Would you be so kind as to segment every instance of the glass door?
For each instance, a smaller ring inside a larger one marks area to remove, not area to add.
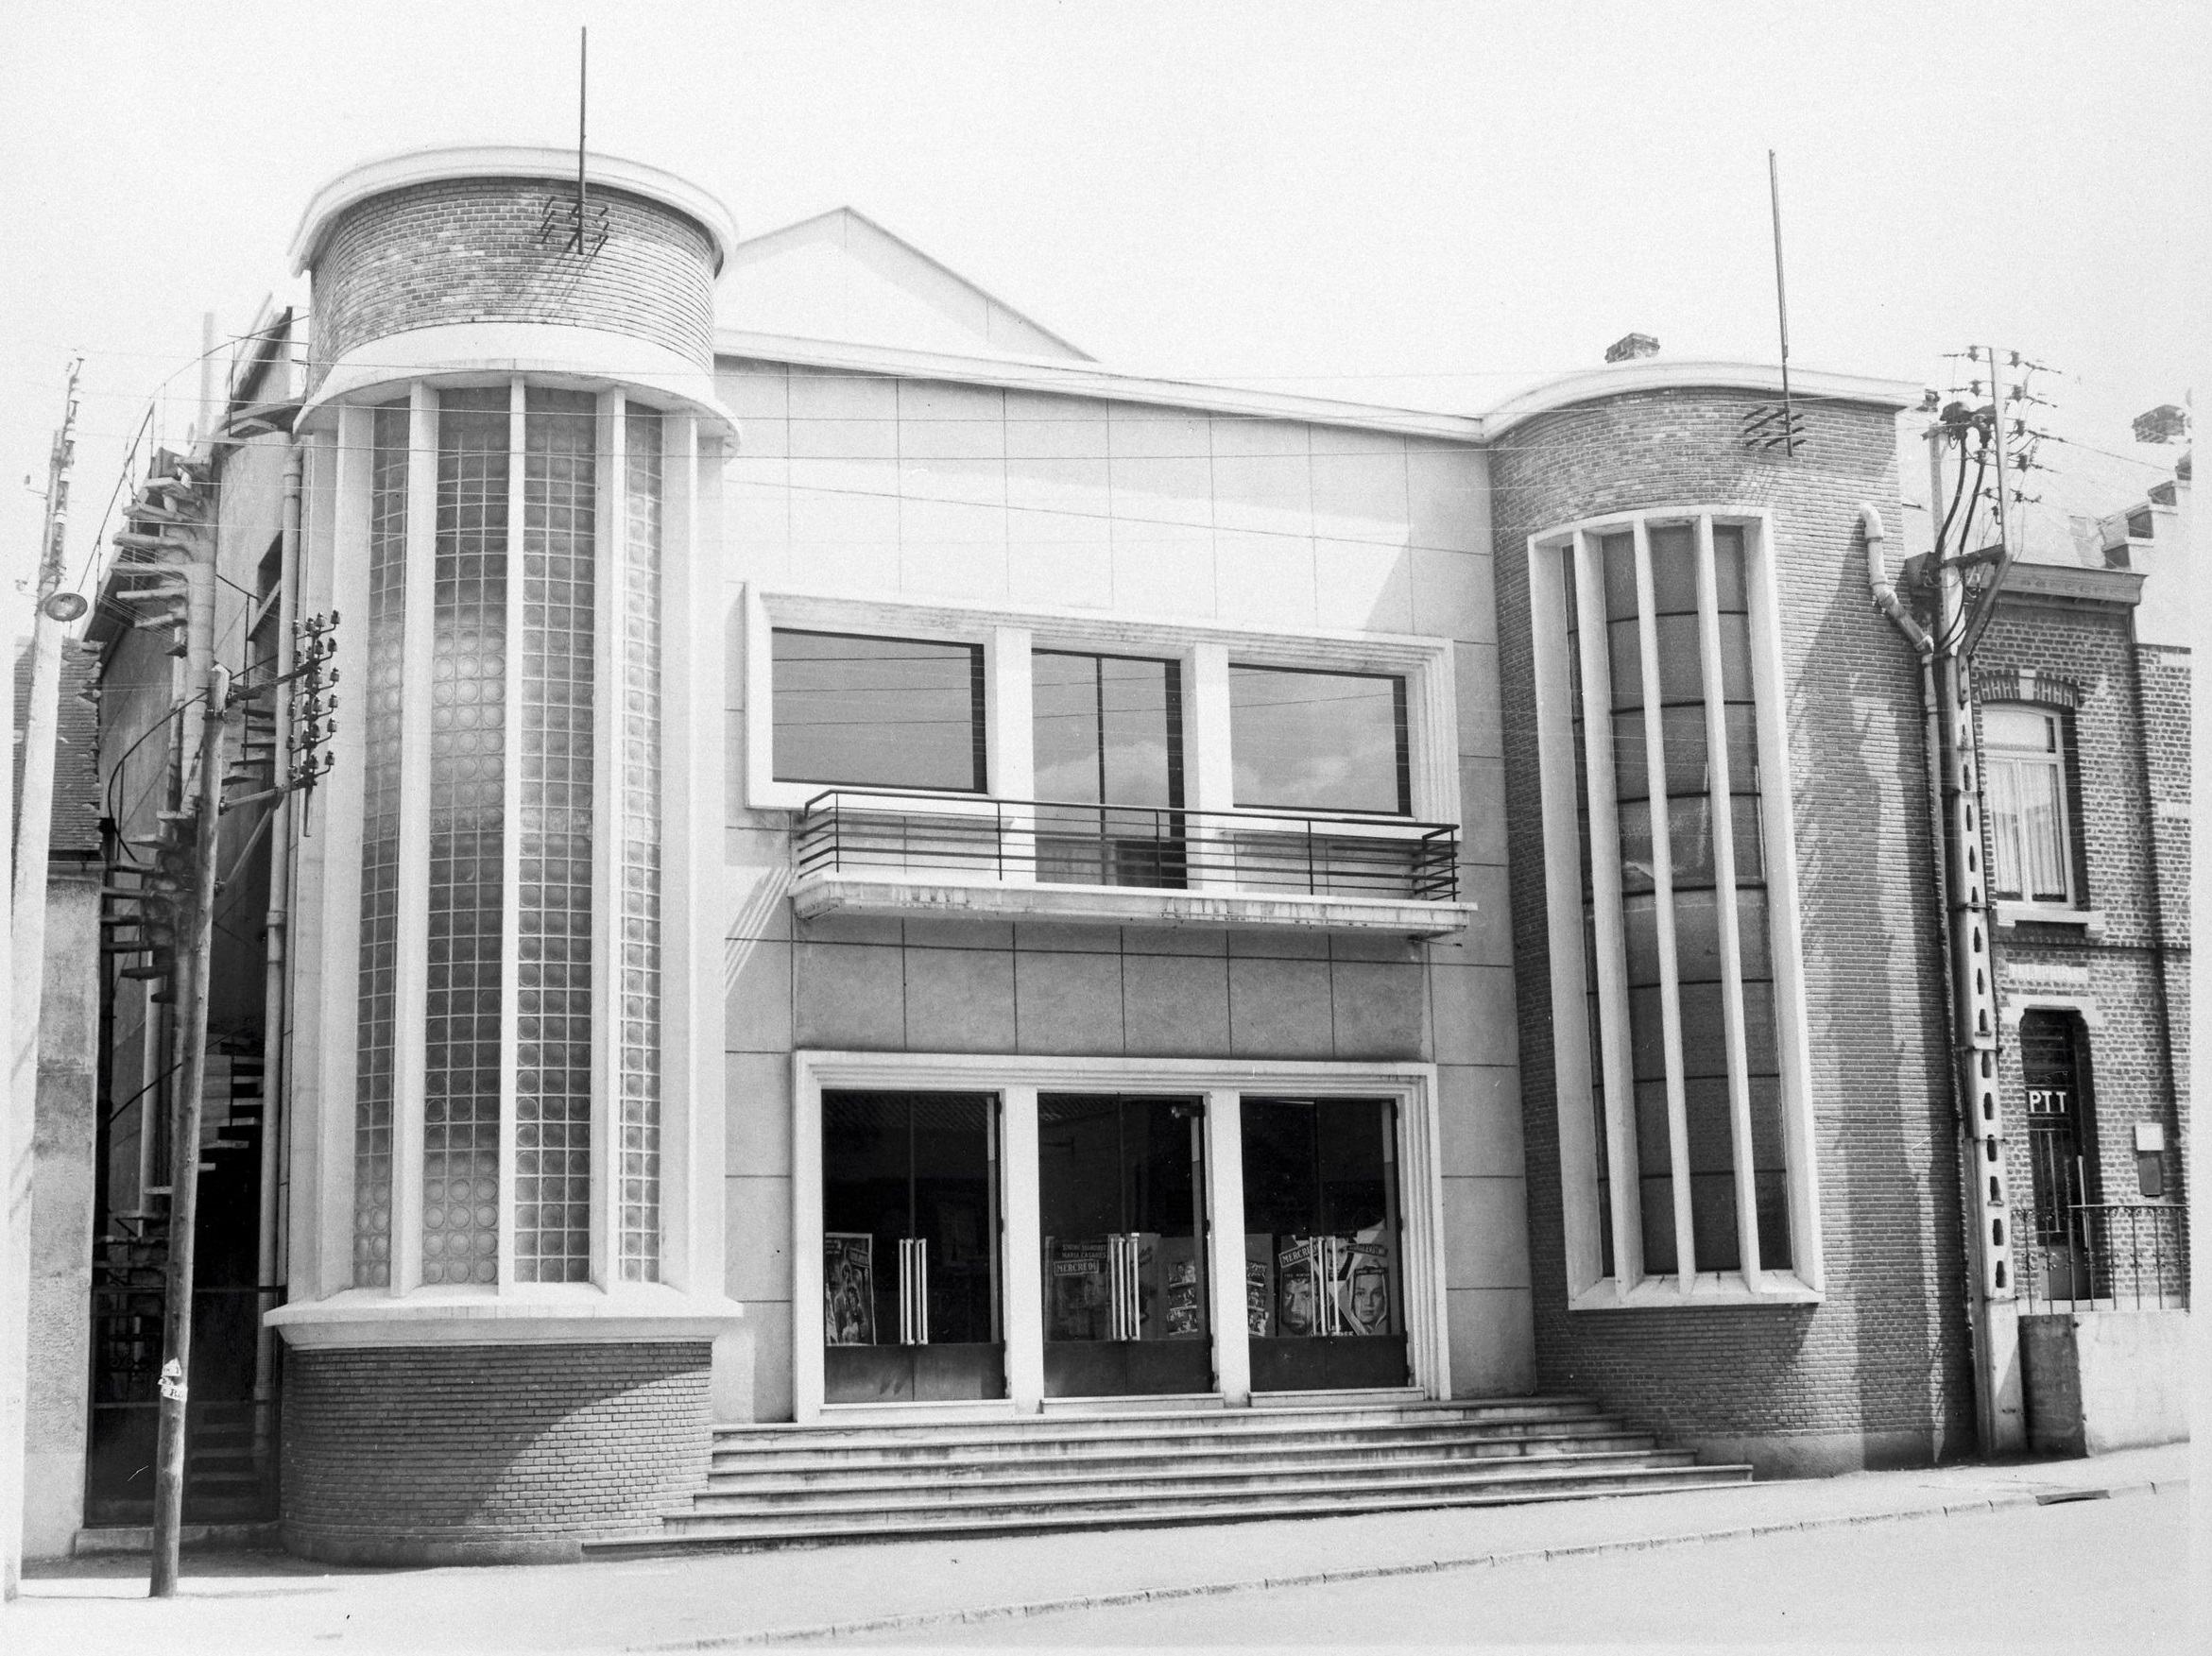
[[[1006,1396],[1005,1347],[1002,1315],[997,1100],[986,1094],[848,1092],[823,1094],[824,1395],[827,1403],[985,1400]]]
[[[1246,1098],[1241,1101],[1245,1270],[1251,1382],[1255,1392],[1397,1387],[1410,1381],[1404,1319],[1395,1111],[1389,1100],[1295,1100]]]
[[[1043,1286],[1043,1394],[1093,1397],[1203,1393],[1214,1391],[1206,1254],[1203,1104],[1195,1099],[1044,1094],[1038,1100],[1038,1186]]]

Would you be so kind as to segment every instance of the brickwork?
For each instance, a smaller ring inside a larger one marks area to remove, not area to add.
[[[1895,532],[1899,512],[1894,416],[1878,408],[1801,403],[1805,435],[1795,459],[1743,449],[1737,434],[1758,397],[1715,389],[1631,394],[1539,417],[1510,430],[1493,452],[1505,770],[1539,1386],[1590,1394],[1675,1436],[1725,1441],[1769,1464],[1816,1467],[1921,1458],[1971,1445],[1972,1404],[1957,1161],[1945,1050],[1944,982],[1915,657],[1870,605],[1858,505],[1875,504]],[[1569,1313],[1567,1303],[1539,774],[1529,615],[1528,537],[1587,515],[1668,505],[1763,509],[1774,513],[1802,928],[1826,1297],[1822,1306]]]
[[[329,233],[314,271],[315,377],[318,382],[332,362],[364,343],[412,329],[456,323],[549,323],[595,328],[647,340],[711,367],[712,252],[708,233],[690,218],[658,203],[611,190],[592,191],[593,207],[606,209],[608,239],[589,259],[538,240],[547,203],[562,186],[539,179],[468,179],[419,184],[372,197],[343,213]]]
[[[702,1341],[634,1344],[455,1346],[288,1351],[282,1471],[283,1535],[293,1551],[342,1562],[495,1562],[575,1556],[579,1538],[651,1526],[662,1509],[684,1498],[703,1481],[708,1442],[708,1345]]]
[[[2135,645],[2128,609],[2120,604],[2019,597],[2006,599],[1978,652],[1978,691],[1988,701],[2029,674],[2048,699],[2071,702],[2068,805],[2083,908],[2102,915],[2102,931],[2091,937],[2082,926],[2022,924],[1996,931],[2000,1002],[2034,1004],[2038,995],[2085,999],[2094,1010],[2094,1026],[2086,1028],[2092,1145],[2084,1146],[2089,1199],[2112,1203],[2140,1200],[2134,1133],[2138,1122],[2163,1126],[2168,1148],[2159,1160],[2168,1200],[2180,1201],[2186,1188],[2189,858],[2189,657],[2186,651]],[[2015,1237],[2020,1282],[2032,1283],[2029,1152],[2025,1131],[2015,1118],[2008,1147],[2016,1211]],[[2016,1111],[2025,1083],[2012,1021],[1999,1050],[2000,1097]]]

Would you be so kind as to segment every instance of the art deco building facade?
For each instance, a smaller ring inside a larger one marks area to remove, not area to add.
[[[770,1425],[910,1432],[1326,1409],[1401,1424],[1445,1405],[1584,1394],[1721,1462],[1823,1469],[1956,1453],[1972,1434],[1958,1191],[1914,660],[1866,601],[1864,507],[1897,516],[1897,417],[1918,386],[1802,374],[1796,452],[1763,442],[1779,384],[1764,367],[1638,359],[1559,381],[1478,418],[1119,375],[852,212],[745,241],[712,197],[658,169],[594,156],[579,205],[573,154],[485,147],[417,152],[352,170],[309,203],[293,251],[312,288],[312,328],[270,331],[270,384],[233,396],[226,432],[269,402],[286,424],[225,449],[227,551],[264,602],[231,619],[245,656],[264,617],[334,613],[348,704],[330,777],[286,822],[273,1016],[242,1005],[228,1033],[267,1062],[264,1358],[254,1396],[287,1544],[334,1559],[560,1557],[590,1539],[648,1536],[716,1470],[771,1449]],[[118,1078],[101,1235],[160,1205],[130,1160],[160,1107],[150,1035]],[[102,743],[122,776],[147,724],[114,673]],[[293,457],[297,532],[276,479]]]

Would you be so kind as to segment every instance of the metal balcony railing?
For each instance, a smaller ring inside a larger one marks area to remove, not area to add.
[[[873,790],[831,790],[807,801],[797,826],[795,851],[797,875],[906,873],[920,878],[1051,885],[1110,886],[1278,896],[1347,896],[1444,903],[1457,900],[1458,837],[1455,827],[1380,818],[1260,811],[1202,811],[1191,809],[936,796]]]
[[[2186,1209],[2179,1204],[2156,1202],[2077,1204],[2026,1242],[2021,1298],[2023,1312],[2105,1309],[2186,1308],[2189,1301]]]

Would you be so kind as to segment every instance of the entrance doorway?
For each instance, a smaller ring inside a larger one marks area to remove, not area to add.
[[[1110,1396],[1208,1393],[1214,1391],[1204,1218],[1204,1104],[1197,1099],[1044,1094],[1037,1105],[1038,1188],[1043,1289],[1043,1376],[1045,1396]]]
[[[985,1094],[831,1092],[822,1098],[824,1335],[824,1398],[831,1403],[926,1402],[999,1399],[1007,1395],[1002,1302],[996,1100]]]
[[[2094,1298],[2089,1240],[2083,1205],[2092,1201],[2087,1152],[2090,1143],[2082,1046],[2075,1018],[2068,1014],[2032,1009],[2021,1016],[2020,1036],[2032,1204],[2031,1239],[2036,1256],[2029,1262],[2032,1285],[2039,1297],[2057,1299]]]
[[[884,1422],[917,1408],[938,1420],[1118,1408],[1239,1406],[1325,1393],[1392,1401],[1449,1395],[1433,1069],[1415,1064],[1259,1064],[1224,1060],[801,1051],[795,1060],[794,1405],[802,1422],[840,1409],[874,1409]]]
[[[1347,1099],[1294,1100],[1246,1097],[1242,1103],[1243,1180],[1251,1385],[1255,1392],[1398,1387],[1409,1379],[1401,1276],[1402,1251],[1394,1111],[1387,1100]]]

